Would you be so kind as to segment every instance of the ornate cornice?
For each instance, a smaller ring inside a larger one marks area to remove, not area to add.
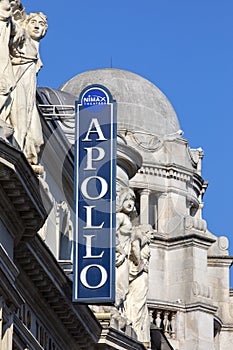
[[[22,152],[0,138],[0,189],[1,201],[0,205],[1,209],[2,219],[6,227],[15,240],[15,245],[22,237],[26,238],[33,237],[42,226],[52,206],[51,200],[47,191],[42,185]]]
[[[185,304],[181,302],[181,304],[179,301],[172,303],[168,301],[166,302],[162,302],[159,300],[151,300],[149,299],[147,304],[150,309],[156,309],[173,311],[190,312],[197,311],[201,311],[209,313],[214,314],[216,313],[218,308],[214,305],[201,302],[198,302]]]
[[[233,264],[233,256],[228,256],[224,255],[220,256],[216,255],[217,256],[208,256],[207,258],[208,266],[215,267],[221,267],[226,266],[224,267],[230,268]]]
[[[203,303],[197,302],[199,303],[194,303],[186,304],[186,312],[192,312],[199,311],[207,313],[214,315],[217,311],[218,308],[216,306],[209,304]]]
[[[168,235],[157,235],[155,234],[151,243],[151,244],[168,250],[179,249],[183,247],[187,247],[198,246],[207,250],[207,249],[217,240],[207,235],[202,232],[199,233],[194,231],[195,232],[186,232],[182,235],[177,236],[173,237],[169,237]]]
[[[0,279],[1,283],[0,288],[0,295],[7,295],[8,304],[9,302],[13,304],[15,308],[18,308],[23,301],[22,297],[19,292],[15,286],[15,281],[19,273],[18,269],[17,268],[9,257],[9,256],[0,243]]]
[[[178,166],[174,164],[156,164],[158,165],[143,164],[141,168],[138,170],[138,174],[142,174],[151,175],[156,177],[160,177],[166,179],[170,179],[179,181],[184,182],[189,186],[192,187],[197,195],[198,196],[202,193],[203,187],[204,185],[206,189],[207,184],[201,176],[196,173],[195,172],[183,167]]]
[[[15,251],[15,257],[17,266],[21,272],[19,280],[19,286],[24,286],[26,282],[33,286],[37,294],[43,301],[43,305],[47,308],[47,312],[52,313],[62,324],[64,328],[72,337],[72,341],[76,341],[81,346],[87,346],[98,341],[102,329],[100,325],[89,308],[85,305],[72,303],[72,282],[64,273],[49,249],[37,234],[34,239],[28,242],[20,242]]]
[[[151,165],[143,164],[141,168],[138,171],[139,174],[145,174],[157,176],[166,178],[170,178],[177,179],[181,181],[190,182],[193,174],[185,169],[180,168],[175,165],[171,164],[165,165],[166,164]]]

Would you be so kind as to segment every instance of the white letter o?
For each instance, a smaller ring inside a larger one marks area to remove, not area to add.
[[[107,279],[107,272],[103,266],[95,264],[90,264],[92,265],[89,265],[84,268],[83,269],[80,274],[80,279],[83,285],[87,288],[92,289],[96,289],[101,287],[106,283]],[[92,267],[95,267],[99,269],[101,273],[101,280],[99,284],[95,286],[90,286],[88,283],[86,278],[88,270]]]
[[[93,176],[86,178],[82,183],[81,187],[81,191],[85,198],[89,199],[90,200],[97,200],[101,198],[107,193],[108,189],[108,185],[105,179],[101,177],[97,176]],[[96,197],[91,197],[87,192],[87,186],[89,181],[93,179],[98,179],[101,183],[101,190],[100,194]]]

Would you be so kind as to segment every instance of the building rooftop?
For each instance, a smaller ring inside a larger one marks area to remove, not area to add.
[[[167,98],[156,86],[146,79],[129,71],[111,68],[104,69],[92,70],[79,74],[64,84],[60,89],[78,97],[83,89],[89,85],[96,84],[104,85],[111,92],[113,99],[117,101],[118,132],[122,130],[133,131],[148,132],[154,135],[162,136],[176,133],[180,128],[177,116],[172,106]]]

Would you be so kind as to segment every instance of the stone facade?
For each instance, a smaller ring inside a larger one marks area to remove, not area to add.
[[[47,29],[46,17],[40,13],[28,17],[20,1],[0,0],[0,32],[4,38],[0,55],[0,234],[0,349],[7,350],[127,349],[178,350],[230,350],[233,345],[233,295],[229,285],[229,269],[233,260],[228,251],[228,241],[226,237],[217,237],[208,230],[208,225],[202,216],[203,198],[208,184],[202,177],[202,159],[204,155],[201,149],[193,150],[182,136],[177,116],[166,96],[154,85],[138,75],[119,69],[102,69],[83,73],[66,82],[59,90],[47,88],[37,89],[37,100],[35,100],[36,84],[35,77],[41,65],[38,49],[39,41],[45,34]],[[117,104],[118,132],[117,155],[117,243],[116,247],[117,297],[114,305],[83,305],[72,302],[73,258],[73,228],[74,216],[73,199],[74,177],[74,103],[83,89],[90,84],[102,84],[109,90]],[[17,46],[19,42],[31,50],[32,62],[17,63]],[[32,17],[40,20],[40,29],[36,38],[32,27],[26,28]],[[24,96],[23,84],[30,87],[30,96]],[[31,78],[26,76],[24,70],[28,64],[29,68]],[[22,71],[22,76],[17,77],[16,64]],[[7,66],[7,76],[1,74]]]
[[[129,72],[115,69],[104,69],[80,74],[63,85],[62,90],[77,96],[85,86],[96,83],[101,83],[109,89],[118,104],[118,132],[124,139],[128,146],[138,151],[142,158],[142,165],[135,175],[130,180],[129,185],[136,195],[136,206],[141,224],[150,224],[155,231],[150,245],[151,255],[149,267],[149,292],[147,300],[153,326],[161,329],[171,345],[174,349],[214,349],[228,350],[231,346],[233,326],[232,299],[229,287],[229,269],[233,258],[228,255],[228,241],[226,237],[215,237],[208,229],[206,221],[202,218],[203,197],[207,187],[207,183],[201,176],[202,159],[204,154],[201,149],[192,150],[182,135],[177,117],[167,98],[154,86],[148,81]]]

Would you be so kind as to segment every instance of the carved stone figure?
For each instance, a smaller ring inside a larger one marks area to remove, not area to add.
[[[38,12],[27,15],[23,21],[18,21],[24,30],[25,37],[20,43],[17,41],[12,41],[10,45],[11,62],[13,67],[13,71],[16,82],[16,86],[12,92],[12,104],[9,119],[11,124],[15,130],[15,134],[14,135],[19,145],[24,151],[30,163],[37,164],[37,156],[43,141],[41,125],[36,105],[36,76],[42,65],[39,55],[39,40],[45,36],[47,29],[47,24],[46,17],[43,13]]]
[[[117,195],[116,222],[116,283],[116,300],[115,304],[118,309],[124,314],[124,303],[126,296],[128,292],[129,280],[129,262],[128,262],[131,246],[132,223],[130,217],[134,210],[135,202],[135,196],[134,192],[130,189],[126,187],[121,186],[118,188]]]
[[[71,259],[72,239],[73,236],[72,231],[73,228],[71,219],[70,215],[70,211],[68,206],[66,202],[64,201],[63,201],[57,205],[57,222],[56,222],[58,234],[57,235],[59,238],[59,260],[69,260]]]
[[[137,335],[139,341],[143,342],[147,347],[150,341],[150,320],[146,300],[147,302],[148,286],[148,273],[150,253],[149,245],[150,243],[153,231],[151,225],[140,225],[133,228],[133,238],[131,244],[131,250],[129,260],[129,288],[125,304],[126,316],[132,322],[132,326]]]
[[[10,37],[12,33],[13,28],[11,18],[11,8],[9,0],[0,0],[0,61],[0,118],[4,121],[6,120],[11,104],[11,92],[15,85],[15,78],[14,78],[12,66],[10,58],[9,47]]]
[[[10,0],[10,5],[11,7],[13,20],[18,21],[23,21],[26,17],[26,13],[24,8],[20,1],[21,0]]]
[[[142,225],[134,226],[133,222],[135,215],[135,196],[134,191],[127,187],[119,186],[117,190],[116,223],[117,230],[116,253],[116,300],[115,305],[119,312],[116,315],[124,317],[126,324],[131,325],[136,334],[139,341],[143,342],[145,346],[149,346],[150,340],[150,320],[147,306],[148,282],[148,269],[150,254],[149,246],[153,231],[151,225]]]

